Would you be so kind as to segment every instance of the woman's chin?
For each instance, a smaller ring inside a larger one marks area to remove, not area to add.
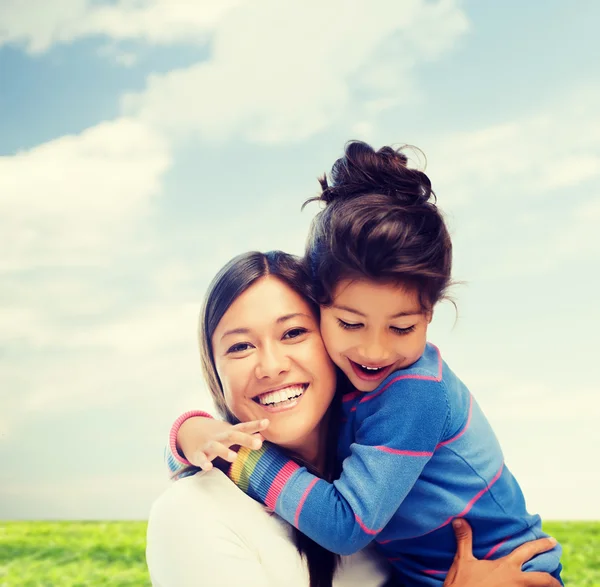
[[[268,429],[262,432],[263,437],[269,442],[291,450],[295,450],[300,447],[306,444],[307,440],[311,435],[316,427],[308,427],[305,422],[295,425],[290,422],[271,422]]]

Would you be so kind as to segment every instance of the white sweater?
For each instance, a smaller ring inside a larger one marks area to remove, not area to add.
[[[240,585],[247,587],[308,587],[309,579],[305,561],[299,555],[291,537],[291,527],[241,491],[218,469],[175,481],[153,504],[148,523],[146,556],[153,587],[230,587]],[[334,587],[380,587],[386,580],[386,565],[373,550],[368,550],[343,558],[334,579]]]

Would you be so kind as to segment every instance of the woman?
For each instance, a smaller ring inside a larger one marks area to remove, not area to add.
[[[297,460],[323,477],[333,479],[338,473],[335,455],[337,431],[337,402],[343,389],[336,392],[336,372],[325,350],[319,333],[317,307],[310,301],[309,277],[301,263],[291,255],[276,253],[247,253],[233,259],[216,276],[209,288],[202,314],[200,340],[203,367],[209,389],[222,416],[231,423],[251,421],[263,416],[256,399],[269,391],[294,389],[296,397],[270,410],[270,426],[262,433],[266,439],[283,447]],[[284,586],[320,587],[332,584],[339,587],[383,585],[389,576],[384,562],[369,550],[341,560],[281,521],[239,490],[218,469],[180,479],[153,505],[148,527],[147,560],[153,584],[158,587],[225,586],[242,584],[247,587]],[[509,557],[495,561],[476,561],[469,556],[467,528],[461,557],[449,575],[446,584],[464,587],[494,587],[502,585],[559,585],[551,576],[522,572],[520,568],[525,559],[553,546],[548,539],[531,543]]]

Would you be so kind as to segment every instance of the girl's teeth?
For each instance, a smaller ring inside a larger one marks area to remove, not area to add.
[[[369,371],[377,371],[381,369],[383,368],[373,367],[369,367],[362,365],[361,366],[362,368]]]

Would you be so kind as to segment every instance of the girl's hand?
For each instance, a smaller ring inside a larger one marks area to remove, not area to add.
[[[212,469],[213,465],[211,461],[218,457],[230,462],[234,462],[238,453],[230,448],[243,446],[255,451],[262,447],[263,438],[260,432],[266,429],[270,423],[268,419],[252,421],[233,425],[223,421],[201,417],[192,417],[183,422],[177,434],[177,443],[178,447],[189,462],[205,471]]]
[[[556,544],[556,540],[552,538],[544,538],[525,543],[506,556],[495,560],[479,560],[474,557],[472,551],[472,530],[468,523],[463,519],[452,522],[457,540],[457,550],[453,564],[449,571],[444,583],[444,587],[527,587],[531,586],[546,587],[560,587],[560,582],[547,573],[539,572],[525,572],[521,570],[522,565],[536,555],[552,549]]]

